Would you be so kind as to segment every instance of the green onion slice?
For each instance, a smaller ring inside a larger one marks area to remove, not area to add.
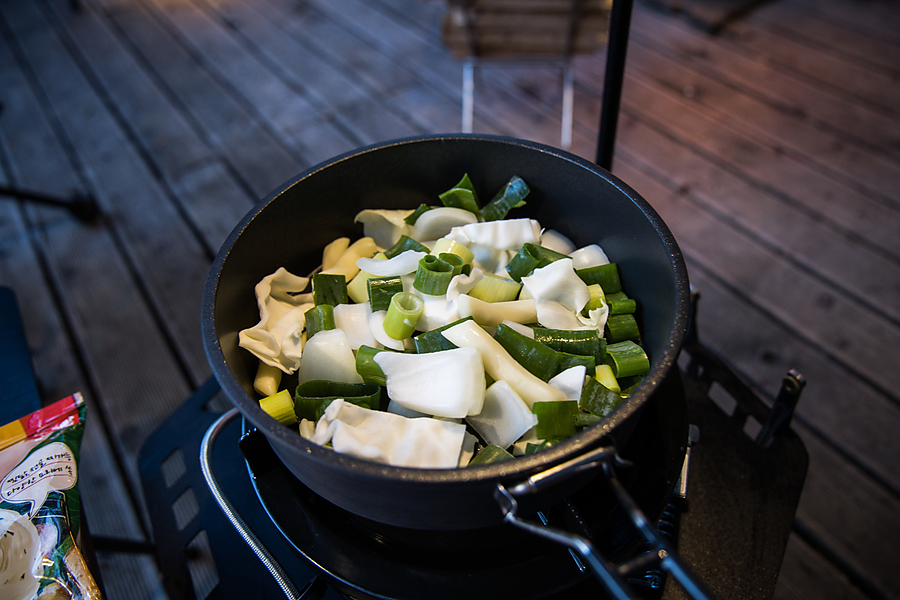
[[[576,271],[579,277],[588,285],[599,284],[605,294],[611,294],[622,291],[618,268],[616,262],[577,270]]]
[[[313,296],[314,305],[319,305],[328,304],[334,306],[341,304],[345,304],[349,302],[347,287],[346,278],[343,274],[333,274],[317,273],[312,276]]]
[[[334,307],[329,304],[321,304],[309,309],[304,313],[307,333],[307,339],[311,339],[316,333],[326,330],[332,330],[336,328],[335,322],[333,314]]]
[[[424,310],[424,303],[422,299],[412,293],[400,291],[392,296],[383,326],[386,334],[397,341],[410,337],[415,330],[415,325]]]
[[[399,275],[392,277],[381,277],[371,278],[367,280],[368,297],[372,311],[388,310],[391,300],[394,295],[403,291],[402,281]]]
[[[298,419],[306,419],[316,422],[321,418],[329,404],[334,400],[340,398],[348,402],[373,410],[380,410],[381,387],[371,383],[348,383],[320,380],[310,380],[297,386],[294,398],[294,407]]]
[[[535,427],[535,434],[539,439],[562,438],[570,437],[576,433],[575,418],[579,410],[577,401],[571,400],[536,402],[532,405],[532,412],[538,416],[538,423]]]
[[[611,366],[616,377],[621,378],[648,374],[650,367],[650,363],[646,353],[641,346],[630,340],[626,340],[618,343],[608,344],[606,349],[607,357],[605,362]]]
[[[386,386],[386,377],[380,366],[373,360],[376,354],[387,351],[387,350],[378,349],[365,345],[361,345],[357,351],[355,359],[356,371],[362,378],[365,383],[372,383],[381,386]]]
[[[548,381],[560,371],[560,365],[561,355],[553,349],[542,343],[526,336],[516,331],[505,323],[500,323],[494,335],[494,339],[508,352],[510,356],[534,375],[544,381]]]
[[[513,176],[496,195],[492,200],[481,209],[481,215],[485,221],[491,221],[503,219],[512,208],[517,208],[525,205],[524,199],[531,192],[526,183],[518,176]]]
[[[425,294],[432,295],[445,295],[453,276],[453,266],[440,258],[432,255],[427,255],[420,260],[416,273],[413,285],[416,289]]]

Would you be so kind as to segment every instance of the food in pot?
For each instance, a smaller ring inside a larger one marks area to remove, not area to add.
[[[305,278],[282,267],[256,284],[260,322],[240,333],[239,344],[261,360],[254,385],[265,411],[312,442],[358,457],[400,467],[447,468],[511,459],[551,445],[604,418],[649,370],[649,360],[639,343],[635,301],[623,294],[617,268],[597,244],[577,248],[565,237],[528,218],[506,218],[508,213],[523,205],[530,189],[516,176],[484,206],[467,176],[440,197],[441,206],[422,205],[414,210],[363,210],[355,219],[363,224],[364,238],[354,241],[342,237],[324,248],[321,271]],[[280,389],[284,374],[297,376],[296,390]]]

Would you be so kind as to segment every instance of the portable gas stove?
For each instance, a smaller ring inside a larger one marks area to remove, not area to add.
[[[420,531],[387,526],[347,513],[312,493],[283,466],[261,433],[246,428],[236,411],[223,414],[204,409],[216,396],[218,385],[211,379],[148,439],[141,452],[140,468],[163,580],[170,598],[293,597],[306,600],[459,598],[582,599],[617,597],[674,599],[692,596],[743,599],[772,597],[808,465],[806,449],[789,425],[804,382],[799,374],[788,372],[771,407],[750,390],[720,358],[700,343],[693,323],[687,335],[680,369],[674,369],[646,408],[632,437],[616,454],[631,464],[599,477],[560,505],[539,515],[537,524],[569,538],[555,541],[506,524],[475,531]],[[598,578],[594,563],[603,564],[610,577],[626,582],[626,593],[613,591]],[[627,507],[632,502],[649,520],[649,536],[634,525],[641,520]],[[684,586],[676,580],[684,567],[702,584]],[[611,485],[627,492],[624,498],[608,493]],[[588,555],[571,538],[588,542]]]

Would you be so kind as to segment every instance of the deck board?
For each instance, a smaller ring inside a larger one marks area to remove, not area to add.
[[[83,490],[90,529],[96,535],[142,540],[149,534],[134,464],[139,443],[210,374],[199,337],[199,297],[210,261],[236,222],[262,197],[305,168],[357,146],[418,134],[459,131],[461,120],[461,64],[440,43],[441,0],[81,0],[82,10],[73,14],[69,0],[0,1],[0,181],[60,194],[82,189],[94,193],[106,214],[97,224],[83,224],[57,209],[0,202],[0,281],[17,292],[42,398],[48,402],[76,390],[85,391],[93,418],[84,446]],[[797,368],[809,381],[794,422],[810,454],[810,470],[775,595],[779,600],[813,598],[900,599],[898,572],[888,561],[900,521],[900,442],[900,369],[900,117],[897,113],[900,9],[887,0],[774,0],[712,35],[638,0],[635,10],[613,171],[648,199],[670,225],[686,256],[691,280],[700,290],[700,334],[763,396],[773,396],[786,369]],[[552,65],[501,65],[477,69],[475,130],[559,145],[561,123],[561,75]],[[575,59],[576,99],[572,152],[594,159],[605,58],[603,51]],[[100,562],[109,598],[159,598],[164,594],[150,557],[100,551]]]

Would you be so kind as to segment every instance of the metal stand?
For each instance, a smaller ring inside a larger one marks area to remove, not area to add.
[[[600,124],[596,163],[607,171],[611,171],[620,103],[631,17],[633,6],[633,0],[614,0],[610,17],[610,27]]]

